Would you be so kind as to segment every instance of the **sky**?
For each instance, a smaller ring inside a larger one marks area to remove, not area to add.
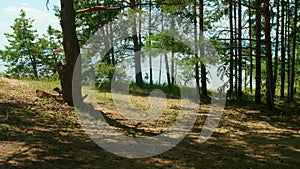
[[[5,45],[9,45],[4,34],[5,33],[12,33],[12,31],[11,27],[14,23],[15,18],[19,17],[21,8],[25,11],[27,18],[35,19],[34,20],[33,25],[33,29],[37,30],[39,35],[41,35],[46,32],[48,26],[50,25],[57,29],[60,29],[59,19],[58,18],[54,16],[53,6],[55,5],[60,6],[60,1],[58,0],[50,0],[49,3],[49,10],[47,9],[46,4],[47,0],[1,0],[0,11],[0,50],[3,50]],[[1,61],[0,64],[0,71],[4,69],[3,63]]]
[[[29,18],[34,19],[33,28],[37,30],[39,34],[45,33],[47,29],[48,25],[50,25],[54,27],[59,29],[60,27],[58,18],[54,16],[53,8],[53,4],[59,6],[59,0],[50,0],[49,5],[49,12],[46,6],[46,1],[48,0],[9,0],[7,1],[1,0],[0,13],[1,18],[0,19],[0,49],[4,49],[4,45],[8,45],[8,43],[4,35],[4,33],[11,33],[13,29],[9,28],[14,24],[14,19],[18,17],[19,17],[21,8],[25,11],[27,18]]]

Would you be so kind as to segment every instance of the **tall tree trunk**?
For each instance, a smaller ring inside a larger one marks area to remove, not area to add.
[[[199,67],[199,60],[198,62],[199,57],[198,52],[199,52],[198,44],[199,40],[198,42],[198,36],[197,19],[197,0],[195,0],[194,3],[194,10],[193,8],[194,12],[194,37],[195,47],[194,49],[195,57],[197,60],[195,64],[195,76],[196,86],[198,94],[199,98],[200,96],[200,78],[199,74],[200,76]]]
[[[115,58],[114,46],[113,31],[112,24],[109,24],[109,26],[110,32],[109,30],[110,34],[110,39],[111,53],[111,63],[114,67],[116,65]]]
[[[235,0],[233,4],[234,6],[234,33],[235,31],[234,38],[235,39],[234,42],[235,53],[234,51],[235,57],[234,63],[235,71],[235,90],[237,93],[238,89],[238,48],[237,44],[238,44],[237,38],[238,40],[237,33],[237,17],[236,10],[237,12],[236,8],[237,4],[236,6],[236,2]]]
[[[256,0],[256,36],[256,84],[255,97],[255,101],[256,103],[260,103],[261,101],[261,11],[260,13],[261,7],[261,0]]]
[[[271,42],[271,38],[270,34],[271,30],[270,19],[270,4],[269,0],[265,0],[264,7],[264,20],[265,18],[264,24],[265,30],[265,34],[266,46],[265,44],[266,52],[266,76],[267,74],[266,85],[267,89],[266,93],[267,95],[266,100],[267,104],[270,109],[274,110],[274,105],[273,86],[273,80],[272,61],[272,55]]]
[[[291,84],[290,86],[291,79],[290,62],[291,58],[290,49],[290,11],[289,7],[290,9],[290,4],[289,0],[287,0],[287,14],[286,18],[287,22],[286,27],[287,25],[286,30],[286,34],[287,32],[286,36],[287,42],[286,40],[287,46],[287,72],[288,88],[288,95],[287,93],[288,102],[290,102],[290,98]]]
[[[280,98],[283,99],[284,97],[285,81],[285,34],[284,29],[285,31],[284,26],[285,28],[284,23],[284,16],[285,4],[284,0],[282,0],[281,3],[282,7],[281,16],[282,20],[281,18],[281,83],[280,94]]]
[[[174,57],[175,54],[172,50],[171,55],[171,84],[174,85],[175,85],[175,62],[174,64],[175,56]]]
[[[37,67],[37,62],[35,56],[30,56],[31,65],[33,69],[34,76],[38,81],[39,79]],[[30,55],[32,55],[31,53]]]
[[[171,59],[171,84],[174,85],[175,83],[175,63],[174,65],[175,57],[174,58],[175,53],[173,48],[174,44],[173,46],[175,40],[172,36],[171,40],[172,44]],[[174,18],[172,14],[171,23],[171,28],[174,29]]]
[[[199,24],[200,30],[199,34],[200,36],[200,57],[204,57],[204,46],[202,42],[204,39],[203,35],[204,27],[204,5],[203,0],[200,0],[200,8],[199,6],[200,18]],[[201,93],[203,97],[207,97],[208,96],[207,91],[207,79],[206,75],[207,75],[206,71],[206,67],[202,61],[201,62],[201,88],[202,86],[201,91],[202,91]]]
[[[279,26],[280,28],[279,20],[280,22],[279,17],[280,17],[279,15],[280,11],[279,10],[280,4],[280,0],[276,0],[276,6],[277,4],[276,9],[277,14],[276,17],[276,33],[275,52],[275,56],[274,61],[275,59],[274,68],[274,77],[273,82],[274,80],[273,94],[275,98],[276,91],[276,87],[278,70],[278,55],[279,51],[278,53],[279,43]]]
[[[233,93],[233,69],[234,65],[233,64],[233,53],[234,55],[233,50],[234,46],[233,45],[233,37],[234,39],[233,32],[233,16],[232,1],[230,1],[229,4],[229,16],[230,32],[230,69],[229,80],[230,84],[229,91],[231,97]]]
[[[82,101],[81,88],[81,58],[79,55],[80,50],[76,33],[75,20],[75,12],[73,4],[73,0],[61,0],[61,21],[60,21],[62,29],[63,39],[63,45],[65,54],[65,58],[66,64],[62,68],[60,72],[61,81],[61,85],[63,93],[62,96],[64,100],[69,104],[67,105],[74,106],[73,98],[73,94],[76,102]],[[78,65],[76,70],[74,69],[76,64]]]
[[[149,3],[149,36],[150,38],[151,34],[152,29],[151,31],[152,25],[151,21],[152,19],[152,15],[151,17],[152,13],[152,4],[151,6],[152,0],[150,0]],[[149,67],[150,71],[149,69],[150,73],[150,85],[153,85],[153,78],[152,63],[152,58],[150,54],[149,59],[149,65],[150,69]],[[151,46],[151,40],[149,40],[149,46]]]
[[[161,80],[162,70],[162,61],[163,57],[162,59],[163,55],[161,53],[160,58],[160,62],[159,77],[159,84],[161,84]],[[161,31],[165,30],[164,29],[164,16],[162,13],[161,17],[162,15],[162,18]],[[165,53],[165,57],[168,57],[166,55]]]
[[[249,13],[249,35],[250,41],[249,39],[250,52],[249,50],[250,58],[250,70],[249,74],[250,78],[249,84],[250,82],[250,91],[252,94],[253,86],[252,82],[253,74],[253,63],[252,48],[252,27],[251,14],[252,16],[250,5],[251,7],[251,0],[249,0],[249,9],[248,7]]]
[[[169,67],[168,58],[167,54],[164,54],[165,58],[165,62],[166,70],[167,80],[169,88],[171,88],[172,85],[171,84],[170,72]]]
[[[297,26],[298,20],[298,0],[295,0],[295,6],[294,17],[293,34],[293,42],[292,57],[291,78],[291,101],[295,100],[294,99],[294,91],[295,75],[295,64],[296,50],[297,34],[297,30],[298,30]]]
[[[161,80],[162,68],[162,54],[160,54],[160,58],[159,62],[160,60],[159,64],[160,66],[159,73],[159,84],[161,84]]]
[[[139,42],[139,38],[137,34],[137,22],[135,17],[132,29],[133,35],[134,54],[135,68],[135,73],[136,85],[140,87],[144,86],[143,85],[142,75],[141,64],[141,46]]]
[[[239,1],[238,6],[238,94],[239,98],[242,98],[242,10],[241,1]]]

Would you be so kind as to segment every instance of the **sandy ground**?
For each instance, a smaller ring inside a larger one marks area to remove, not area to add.
[[[52,100],[37,99],[34,90],[28,87],[27,83],[22,81],[3,78],[0,78],[0,168],[8,169],[13,168],[68,168],[72,169],[77,168],[138,168],[235,168],[298,168],[300,164],[300,119],[296,116],[269,115],[261,113],[259,110],[249,110],[241,108],[228,107],[218,127],[210,139],[201,144],[197,143],[197,139],[206,116],[209,106],[205,105],[199,111],[199,115],[197,124],[185,139],[169,151],[153,157],[137,159],[128,158],[115,155],[105,150],[96,144],[85,134],[77,120],[76,114],[74,110],[66,105]],[[113,119],[117,119],[121,117],[114,109],[113,105],[100,100],[99,106],[103,112]],[[162,123],[159,127],[147,125],[141,125],[139,128],[145,130],[149,128],[148,132],[157,132],[169,126],[167,121],[165,126],[162,119]],[[132,128],[129,123],[124,122],[124,128],[128,129]],[[126,131],[122,127],[119,131]]]

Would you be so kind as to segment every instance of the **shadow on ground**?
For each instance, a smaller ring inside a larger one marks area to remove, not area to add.
[[[285,116],[265,114],[257,110],[252,110],[234,107],[228,107],[222,118],[221,122],[211,138],[202,144],[197,143],[203,122],[207,116],[200,115],[197,124],[186,138],[179,143],[176,147],[162,154],[150,158],[138,159],[130,159],[112,154],[103,149],[91,141],[81,129],[75,118],[69,118],[75,115],[73,109],[67,107],[54,102],[49,102],[43,103],[34,99],[18,99],[18,96],[7,98],[1,97],[6,93],[0,92],[0,110],[1,114],[9,113],[9,119],[1,119],[0,124],[0,168],[8,169],[11,168],[60,168],[80,169],[85,168],[117,168],[121,169],[134,168],[216,168],[296,168],[300,167],[300,121],[298,116]]]

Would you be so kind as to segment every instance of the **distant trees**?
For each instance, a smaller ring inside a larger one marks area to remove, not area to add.
[[[295,56],[296,50],[295,46],[299,45],[299,35],[299,31],[294,30],[299,29],[298,20],[299,9],[298,8],[298,0],[279,0],[275,1],[261,0],[249,0],[248,2],[237,0],[239,1],[229,1],[229,28],[230,38],[228,39],[218,38],[226,41],[223,43],[229,43],[230,48],[223,51],[230,53],[230,69],[229,73],[230,87],[230,93],[234,92],[233,85],[234,87],[233,76],[234,76],[238,79],[235,83],[237,93],[241,93],[241,81],[244,80],[246,85],[244,91],[249,85],[252,94],[252,71],[255,70],[255,102],[260,103],[263,96],[265,96],[266,102],[269,108],[273,109],[276,95],[280,95],[281,100],[287,98],[287,101],[292,101],[294,96],[295,86],[294,76],[297,70],[295,64],[299,56]],[[248,19],[244,19],[243,22],[249,22],[248,27],[240,23],[241,11],[246,11],[248,8]],[[250,64],[250,79],[248,82],[246,75],[242,80],[241,74],[248,71],[247,62]],[[238,4],[238,20],[235,15],[236,11],[235,4]],[[241,37],[241,28],[244,32],[248,31],[248,37],[245,33]],[[238,22],[237,30],[235,27],[236,19]],[[236,45],[236,41],[238,41],[238,46]],[[238,50],[235,53],[233,49]],[[278,93],[276,88],[278,84]],[[255,21],[251,19],[255,17]],[[255,50],[255,54],[251,53]]]

